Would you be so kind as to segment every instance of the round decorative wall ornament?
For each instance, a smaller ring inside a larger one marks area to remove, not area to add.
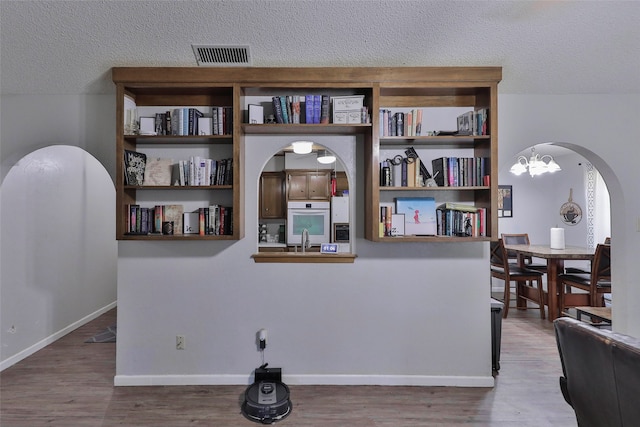
[[[573,202],[572,195],[573,190],[571,187],[568,201],[563,204],[560,209],[560,215],[562,220],[565,224],[572,225],[577,225],[581,221],[582,217],[582,209],[577,203]]]

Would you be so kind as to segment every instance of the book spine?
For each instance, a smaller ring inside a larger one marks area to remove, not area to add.
[[[164,125],[165,135],[172,135],[171,118],[171,111],[166,111],[164,115],[165,124]]]
[[[282,97],[285,101],[286,109],[287,109],[288,123],[292,124],[293,123],[293,112],[292,107],[293,97],[291,96],[284,96]]]
[[[408,164],[406,160],[407,159],[404,159],[401,164],[401,186],[403,187],[407,187],[408,185]]]
[[[283,120],[283,115],[282,106],[279,97],[275,96],[273,97],[272,98],[272,103],[274,111],[274,113],[276,117],[276,121],[278,124],[282,124],[284,119]]]
[[[198,213],[199,229],[198,227],[199,232],[197,233],[201,236],[205,236],[205,212],[204,208],[199,208]]]
[[[322,95],[321,98],[321,112],[320,123],[323,124],[328,124],[329,122],[329,115],[330,99],[329,95]]]
[[[319,124],[320,122],[321,110],[321,95],[314,95],[313,98],[313,123],[315,124]]]
[[[194,130],[195,132],[195,127],[194,123],[195,117],[195,113],[194,108],[188,108],[188,124],[187,135],[195,135]]]
[[[279,96],[278,98],[280,102],[281,106],[283,120],[282,124],[283,123],[287,124],[290,123],[287,105],[286,97],[284,96]]]
[[[301,123],[300,122],[301,116],[301,107],[300,98],[302,97],[294,96],[292,98],[292,112],[293,118],[292,123],[297,124]]]
[[[314,115],[314,99],[313,95],[306,95],[305,100],[305,123],[312,124],[314,123],[313,119]]]
[[[307,112],[306,105],[306,97],[304,96],[299,96],[299,100],[300,118],[300,123],[302,124],[306,124],[307,122],[306,116]]]
[[[395,134],[398,136],[404,136],[404,113],[400,112],[394,115],[396,118]]]

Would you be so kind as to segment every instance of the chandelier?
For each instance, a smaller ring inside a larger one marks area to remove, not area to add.
[[[531,148],[531,156],[528,160],[525,156],[519,156],[515,164],[511,167],[510,172],[516,175],[520,175],[528,170],[531,177],[532,177],[546,173],[552,173],[561,170],[560,166],[556,163],[551,155],[544,155],[540,157],[535,151],[535,148]]]

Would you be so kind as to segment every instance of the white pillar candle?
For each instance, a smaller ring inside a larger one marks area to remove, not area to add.
[[[565,249],[565,245],[564,230],[563,228],[551,228],[550,233],[550,249]]]

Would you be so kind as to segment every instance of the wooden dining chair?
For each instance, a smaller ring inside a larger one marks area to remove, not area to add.
[[[611,259],[610,252],[611,246],[604,244],[598,244],[591,265],[591,273],[586,273],[563,274],[559,276],[559,307],[560,313],[565,313],[566,308],[580,306],[589,306],[600,307],[604,306],[604,294],[611,292],[611,286],[610,263]],[[573,292],[571,288],[577,288],[584,292]]]
[[[505,245],[530,245],[528,233],[510,234],[502,233],[501,236],[503,241]],[[529,269],[533,269],[542,273],[546,273],[547,269],[546,263],[534,263],[532,256],[525,256],[524,259],[525,267]],[[506,250],[510,261],[517,262],[517,255],[512,251]]]
[[[540,318],[545,319],[544,297],[544,293],[542,285],[542,272],[520,267],[515,263],[510,263],[502,238],[496,242],[491,242],[490,246],[491,250],[490,258],[491,272],[491,278],[499,279],[504,281],[504,301],[503,317],[506,318],[508,314],[511,290],[511,283],[515,281],[516,301],[520,299],[533,302],[538,305],[540,312]]]
[[[568,266],[570,267],[565,267],[564,272],[564,273],[569,274],[590,274],[591,272],[590,268],[588,269],[578,267],[574,267]],[[611,238],[607,236],[604,240],[604,244],[606,245],[610,245],[611,243]]]

